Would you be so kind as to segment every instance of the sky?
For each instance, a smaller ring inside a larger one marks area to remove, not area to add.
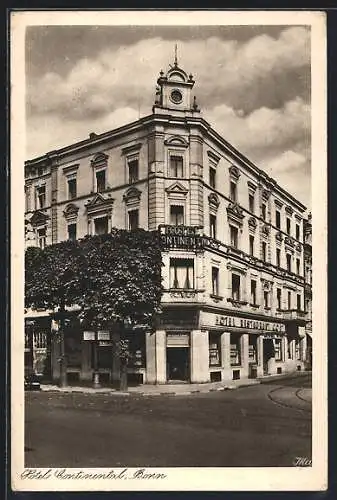
[[[303,26],[139,26],[36,26],[26,28],[26,158],[30,159],[88,137],[91,132],[101,133],[151,114],[154,101],[156,81],[162,68],[165,72],[174,61],[174,47],[177,43],[179,66],[188,73],[192,73],[196,81],[194,91],[204,119],[229,142],[309,208],[311,204],[310,71],[310,29]]]

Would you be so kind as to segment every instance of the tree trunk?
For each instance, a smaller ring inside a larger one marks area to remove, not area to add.
[[[123,392],[127,392],[128,388],[127,373],[127,362],[125,359],[121,359],[120,370],[120,391]]]
[[[65,330],[65,307],[62,303],[60,310],[61,314],[60,319],[60,327],[59,331],[60,347],[60,372],[59,385],[62,389],[62,387],[67,387],[67,362],[65,352],[65,340],[64,336]]]

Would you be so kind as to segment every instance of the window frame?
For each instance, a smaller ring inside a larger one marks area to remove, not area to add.
[[[210,237],[214,239],[218,238],[217,237],[217,218],[216,214],[212,213],[210,213],[209,216],[209,227]]]
[[[230,181],[230,192],[229,196],[230,200],[234,203],[237,203],[237,182],[235,182],[232,178]]]
[[[172,178],[178,179],[180,178],[184,178],[184,155],[177,152],[169,154],[169,176]],[[181,163],[181,165],[177,165],[176,160],[179,159]],[[180,166],[181,168],[181,175],[177,175],[179,174],[178,170]],[[173,165],[174,160],[175,161],[175,165]],[[174,171],[173,173],[173,169],[174,167]]]
[[[128,183],[131,184],[132,184],[138,181],[139,179],[139,158],[137,157],[138,158],[133,158],[127,159],[128,173]],[[135,164],[135,175],[132,175],[131,169],[132,169]]]
[[[77,178],[75,177],[68,177],[67,180],[67,188],[68,200],[73,200],[77,198]],[[70,187],[71,183],[74,183],[75,189],[74,188],[74,193],[71,193],[71,191]]]
[[[170,204],[170,215],[169,213],[170,219],[170,225],[175,226],[184,225],[185,223],[185,208],[183,204],[171,203]],[[182,222],[178,224],[179,216],[183,215],[182,216]],[[172,220],[174,216],[175,220]]]
[[[219,267],[215,266],[212,266],[211,269],[211,273],[212,291],[212,295],[215,296],[219,297]]]
[[[107,183],[106,168],[102,168],[100,169],[95,169],[95,192],[97,193],[101,193],[107,190]],[[104,189],[99,189],[99,187],[98,176],[102,174],[104,174]]]
[[[230,245],[232,248],[239,249],[239,229],[235,226],[233,224],[229,224],[230,232]],[[233,241],[233,235],[234,237],[234,244]]]
[[[130,231],[135,230],[139,228],[139,210],[138,208],[135,208],[128,210],[128,230]],[[134,215],[136,215],[136,226],[134,227],[130,227],[132,226],[131,222],[133,221],[131,220]]]
[[[169,286],[170,290],[184,290],[189,291],[195,289],[195,264],[194,259],[174,257],[170,257],[169,262]],[[175,286],[180,284],[178,280],[178,275],[177,268],[184,268],[187,272],[186,271],[185,281],[183,286]],[[185,263],[185,265],[177,266],[176,263]],[[172,279],[172,268],[173,270],[173,282]],[[192,276],[190,276],[190,272],[192,269]],[[187,283],[191,286],[186,286]],[[192,264],[190,265],[186,265],[187,264]]]
[[[250,300],[252,305],[257,305],[257,280],[255,279],[251,279],[250,282]],[[254,282],[254,286],[252,286],[253,284]]]
[[[236,301],[240,301],[241,299],[241,278],[240,274],[234,273],[232,271],[231,278],[231,296],[232,300]],[[233,287],[235,281],[236,281],[238,285],[238,290],[234,289],[234,285]],[[236,295],[237,293],[237,297]]]
[[[108,234],[109,232],[109,219],[108,215],[103,215],[99,217],[95,217],[93,220],[94,230],[94,235],[99,235]],[[102,232],[98,233],[96,229],[96,223],[99,221],[103,221],[101,220],[106,220],[107,231],[106,232]]]
[[[281,230],[281,214],[280,210],[276,209],[275,210],[275,225],[277,229]]]
[[[216,189],[216,168],[212,167],[214,166],[209,166],[209,184],[212,189]]]
[[[76,241],[77,239],[77,226],[76,222],[70,222],[72,223],[68,223],[67,226],[68,241]],[[70,237],[71,235],[70,228],[74,228],[75,226],[75,236],[74,238]]]

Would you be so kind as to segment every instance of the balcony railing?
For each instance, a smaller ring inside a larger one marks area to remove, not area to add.
[[[294,321],[305,321],[307,317],[307,313],[305,311],[296,309],[290,309],[288,310],[279,310],[278,312],[282,315],[285,320]]]

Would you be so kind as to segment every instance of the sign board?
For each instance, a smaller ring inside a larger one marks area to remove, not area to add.
[[[106,341],[110,341],[110,332],[108,331],[98,331],[98,340]]]
[[[280,335],[276,333],[272,334],[274,333],[267,333],[269,334],[264,334],[262,337],[265,339],[280,339],[282,338],[281,335]]]
[[[95,340],[95,332],[91,331],[84,331],[83,334],[83,340],[86,341],[91,341]]]
[[[215,318],[215,322],[216,326],[232,327],[252,330],[256,330],[272,332],[285,332],[285,325],[282,323],[277,323],[265,321],[256,320],[252,319],[241,318],[237,316],[221,316],[217,315]]]
[[[100,340],[102,341],[99,341],[99,346],[102,347],[111,347],[113,345],[112,342],[104,340]]]
[[[167,336],[167,347],[189,347],[189,334],[179,333],[168,333]]]
[[[188,226],[180,225],[176,226],[172,225],[160,225],[159,228],[160,238],[161,244],[163,248],[176,248],[190,250],[201,250],[208,246],[218,248],[220,243],[213,239],[201,234],[201,228],[196,226]]]

